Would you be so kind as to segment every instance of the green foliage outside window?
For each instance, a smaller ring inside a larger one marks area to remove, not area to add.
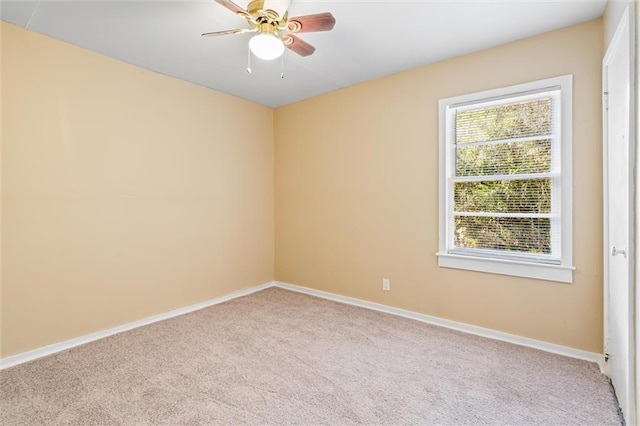
[[[547,173],[551,171],[551,140],[549,136],[552,130],[551,98],[539,99],[496,107],[466,111],[456,114],[456,177],[508,175]],[[551,212],[551,178],[514,179],[454,182],[454,212],[511,213],[534,214]],[[492,249],[551,254],[551,227],[549,218],[529,217],[498,217],[489,215],[479,216],[463,216],[455,215],[455,241],[456,247]],[[523,141],[508,141],[515,138],[529,138]]]

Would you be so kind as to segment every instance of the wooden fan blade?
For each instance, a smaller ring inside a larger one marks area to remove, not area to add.
[[[226,35],[235,34],[239,34],[255,32],[258,30],[256,29],[235,29],[231,30],[228,30],[204,33],[200,36],[205,37],[209,37]]]
[[[236,14],[247,15],[247,11],[236,4],[229,0],[216,0],[216,2],[230,10]]]
[[[282,37],[283,42],[287,48],[301,56],[308,56],[314,53],[315,47],[304,41],[292,34],[287,34]]]
[[[333,29],[336,21],[333,15],[327,12],[328,13],[322,13],[291,18],[288,20],[287,28],[292,32],[297,33],[327,31]]]

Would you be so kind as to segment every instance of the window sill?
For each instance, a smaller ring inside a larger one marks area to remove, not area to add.
[[[530,278],[568,283],[572,283],[573,273],[575,267],[571,266],[555,265],[522,261],[478,257],[452,254],[439,252],[435,254],[438,256],[438,263],[439,267],[469,270],[490,273]]]

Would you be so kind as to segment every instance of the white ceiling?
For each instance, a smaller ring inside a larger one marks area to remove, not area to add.
[[[284,56],[285,79],[280,78],[281,60],[263,61],[252,57],[252,74],[247,74],[247,45],[252,33],[202,39],[201,33],[249,26],[244,20],[213,1],[136,1],[128,0],[106,1],[45,1],[36,2],[24,1],[1,1],[1,19],[123,61],[272,107],[277,107],[354,84],[600,17],[604,11],[607,0],[466,0],[397,1],[366,0],[293,0],[289,10],[290,17],[330,11],[337,20],[332,32],[305,33],[298,36],[318,48],[312,56],[301,57],[287,50]],[[238,0],[237,4],[245,8],[249,0]]]

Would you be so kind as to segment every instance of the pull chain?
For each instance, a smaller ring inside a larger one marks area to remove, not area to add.
[[[251,74],[252,71],[251,68],[250,64],[251,60],[251,52],[249,47],[247,44],[248,50],[247,49],[248,54],[247,59],[247,64],[248,64],[246,69],[247,73]]]
[[[251,64],[251,52],[250,48],[248,48],[247,53],[247,65],[246,72],[250,74],[252,73]],[[284,53],[281,57],[281,71],[280,78],[283,79],[285,78],[284,67]]]

